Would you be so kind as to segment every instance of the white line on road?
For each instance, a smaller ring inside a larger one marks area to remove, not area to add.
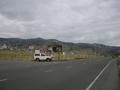
[[[8,79],[1,79],[0,82],[6,81]]]
[[[47,70],[43,72],[50,73],[48,72],[53,72],[53,70]]]
[[[110,61],[109,62],[98,75],[92,82],[86,89],[86,90],[90,90],[90,89],[95,83],[102,74],[108,67],[113,61],[114,60]]]

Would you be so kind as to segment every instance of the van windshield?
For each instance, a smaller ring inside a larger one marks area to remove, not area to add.
[[[35,54],[35,56],[40,56],[40,54]]]

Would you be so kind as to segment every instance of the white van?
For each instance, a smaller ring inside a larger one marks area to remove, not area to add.
[[[52,61],[53,56],[52,58],[52,56],[48,56],[43,53],[40,52],[40,50],[35,50],[34,56],[34,60],[37,61],[48,61],[46,62],[51,61]]]

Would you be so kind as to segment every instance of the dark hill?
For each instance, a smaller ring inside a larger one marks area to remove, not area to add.
[[[55,39],[48,39],[38,38],[28,39],[12,38],[0,38],[0,45],[1,47],[4,43],[5,44],[9,47],[13,47],[12,48],[16,47],[20,49],[22,48],[23,49],[28,49],[28,46],[32,45],[37,48],[40,48],[47,47],[47,45],[54,44],[61,44],[63,47],[64,51],[82,51],[83,49],[86,50],[90,49],[97,53],[107,54],[111,55],[118,56],[120,52],[120,47],[111,46],[107,46],[102,44],[97,44],[81,43],[75,43],[65,42],[59,41]]]

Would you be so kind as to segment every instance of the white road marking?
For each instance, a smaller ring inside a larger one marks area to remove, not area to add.
[[[109,62],[98,75],[92,82],[85,90],[90,90],[90,89],[95,83],[102,74],[108,67],[113,61],[114,60],[110,61]]]
[[[1,79],[0,82],[6,81],[8,79]]]
[[[51,70],[47,70],[43,72],[50,73],[48,72],[53,72],[53,70],[49,69]]]
[[[72,68],[72,66],[66,66],[67,70],[68,69]]]

